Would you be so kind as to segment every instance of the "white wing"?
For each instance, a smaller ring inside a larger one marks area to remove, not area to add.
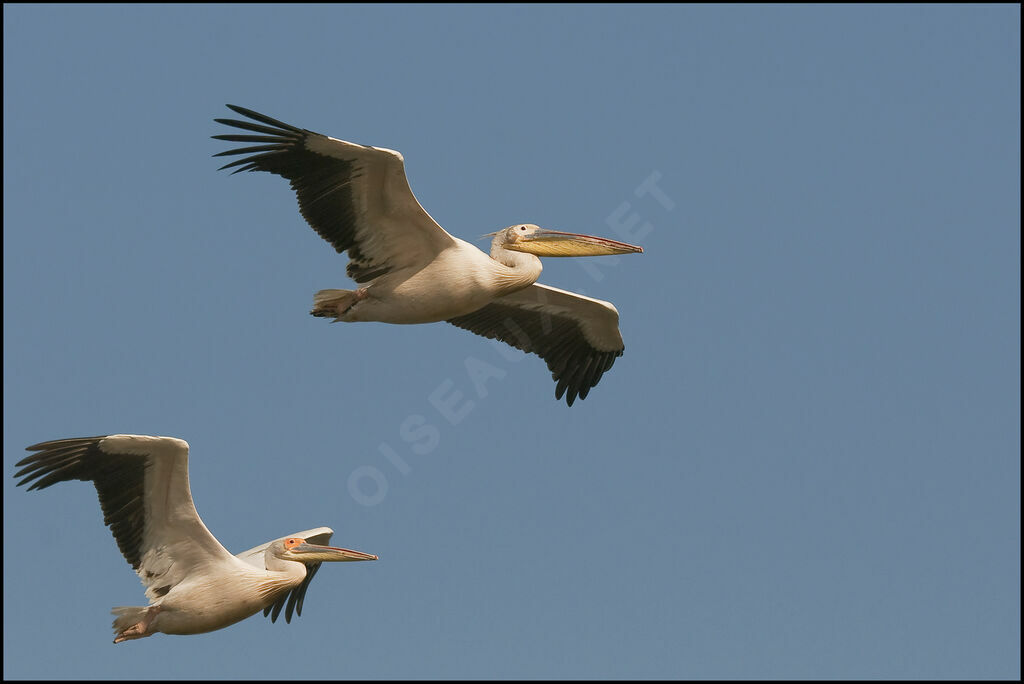
[[[29,489],[42,489],[58,482],[74,480],[92,481],[96,487],[104,517],[122,553],[138,574],[151,601],[160,597],[197,568],[213,563],[234,563],[234,558],[207,529],[196,511],[190,491],[188,475],[188,443],[177,438],[134,435],[112,435],[50,441],[30,446],[26,450],[38,452],[21,460],[15,477],[25,476],[18,485],[34,482]]]
[[[239,167],[234,171],[266,171],[288,179],[297,196],[301,213],[314,230],[340,253],[347,250],[349,255],[348,275],[358,282],[366,282],[392,270],[426,265],[445,249],[455,245],[454,239],[436,223],[417,201],[408,183],[402,155],[396,151],[351,143],[292,126],[245,108],[227,104],[232,110],[260,123],[230,119],[215,119],[219,123],[261,134],[228,134],[212,136],[221,140],[259,144],[226,151],[213,156],[249,154],[220,168]]]
[[[472,313],[451,319],[447,322],[485,337],[502,341],[526,352],[535,353],[546,361],[556,383],[556,400],[566,394],[567,405],[571,406],[577,396],[582,400],[624,351],[624,346],[618,327],[618,312],[611,303],[536,283],[528,287],[497,299]]]

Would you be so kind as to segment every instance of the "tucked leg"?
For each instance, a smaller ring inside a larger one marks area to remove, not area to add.
[[[147,637],[151,635],[150,626],[153,621],[160,610],[160,606],[151,606],[143,612],[140,620],[129,626],[121,630],[116,636],[113,643],[119,643],[123,641]]]

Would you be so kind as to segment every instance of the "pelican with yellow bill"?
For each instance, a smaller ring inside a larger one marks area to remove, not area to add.
[[[417,201],[408,183],[403,156],[394,150],[356,144],[298,128],[240,106],[227,106],[250,120],[215,119],[219,123],[248,132],[212,136],[220,140],[251,144],[214,155],[247,155],[222,167],[243,171],[266,171],[288,179],[297,196],[300,212],[312,228],[340,253],[348,252],[347,274],[360,286],[355,289],[325,289],[315,293],[312,315],[342,322],[375,321],[396,324],[416,324],[444,321],[544,358],[556,383],[555,399],[584,399],[625,348],[618,327],[618,311],[611,303],[539,284],[542,267],[539,257],[582,257],[644,252],[641,247],[601,237],[544,229],[529,223],[514,224],[492,235],[490,255],[445,231]]]

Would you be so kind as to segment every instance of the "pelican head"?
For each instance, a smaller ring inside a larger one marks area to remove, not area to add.
[[[304,538],[293,537],[278,541],[273,544],[273,555],[285,560],[307,563],[378,560],[378,556],[348,549],[310,544]]]
[[[563,257],[608,255],[644,252],[642,247],[600,237],[544,229],[534,224],[517,224],[491,234],[495,237],[491,246],[530,254],[540,257]]]

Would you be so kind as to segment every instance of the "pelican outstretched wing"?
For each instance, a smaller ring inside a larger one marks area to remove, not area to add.
[[[499,298],[474,312],[447,320],[451,324],[488,338],[499,340],[526,352],[535,353],[546,361],[556,383],[555,397],[560,400],[564,393],[568,406],[578,397],[583,400],[625,348],[618,328],[618,312],[611,303],[536,283],[526,288]]]
[[[135,435],[112,435],[49,441],[30,446],[26,450],[36,452],[16,463],[21,469],[14,476],[23,478],[17,485],[32,483],[28,490],[46,488],[58,482],[77,480],[94,482],[104,515],[104,523],[109,526],[121,552],[140,577],[150,601],[161,597],[198,565],[214,562],[234,561],[233,557],[208,530],[196,511],[189,488],[187,442],[176,438]]]
[[[211,136],[224,141],[257,144],[221,152],[213,156],[248,155],[222,167],[243,171],[266,171],[288,179],[297,196],[301,213],[313,229],[340,253],[347,250],[349,256],[348,275],[358,282],[366,282],[393,270],[424,265],[445,249],[454,245],[454,238],[441,228],[417,201],[408,183],[402,155],[394,150],[356,144],[295,127],[243,107],[227,105],[232,110],[254,121],[215,119],[218,123],[252,132],[245,134],[226,134]]]

